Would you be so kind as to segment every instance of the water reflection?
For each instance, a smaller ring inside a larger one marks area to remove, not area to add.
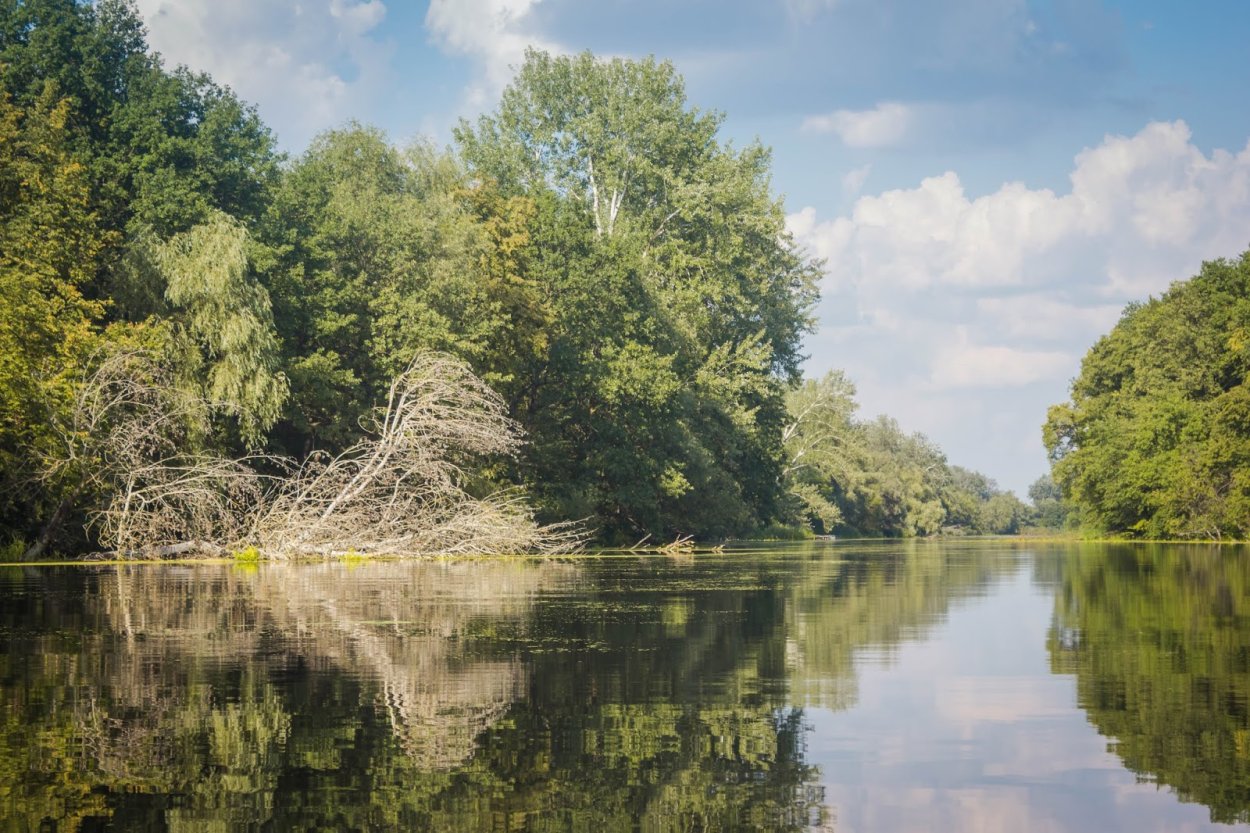
[[[70,830],[80,821],[110,819],[117,830],[257,822],[280,817],[278,795],[292,793],[287,781],[325,772],[367,775],[353,766],[394,756],[413,772],[447,771],[472,755],[476,737],[501,717],[526,688],[525,668],[516,656],[492,649],[479,634],[523,629],[537,590],[576,582],[576,570],[557,563],[371,564],[356,571],[342,565],[259,568],[132,567],[95,571],[28,571],[29,580],[4,598],[4,657],[2,782],[14,790],[6,806],[26,811],[11,827],[36,830],[43,819],[63,819]]]
[[[915,542],[865,543],[846,553],[835,568],[815,566],[828,554],[812,553],[815,564],[794,578],[788,590],[787,653],[790,661],[789,678],[791,699],[806,705],[842,710],[857,701],[855,663],[856,655],[870,649],[887,659],[901,644],[923,638],[928,628],[942,620],[953,604],[982,593],[998,577],[1015,569],[1020,557],[1014,550],[999,551],[987,558],[983,549]]]
[[[1202,546],[1120,546],[1079,548],[1066,554],[1048,646],[1055,671],[1076,675],[1079,702],[1098,731],[1109,739],[1109,748],[1142,779],[1168,786],[1183,800],[1206,804],[1214,822],[1250,822],[1250,562],[1242,548]]]
[[[786,708],[777,684],[785,669],[769,657],[781,617],[776,575],[760,586],[754,576],[719,574],[710,586],[698,581],[698,568],[654,571],[655,559],[620,570],[605,562],[590,569],[556,561],[290,566],[29,570],[3,587],[0,790],[6,829],[249,829],[607,829],[796,829],[821,823],[820,802],[807,792],[812,774],[802,761],[802,713]],[[637,588],[646,573],[661,586]]]
[[[594,831],[967,829],[1000,823],[1032,829],[1130,829],[1159,809],[1126,814],[1107,806],[1123,800],[1122,769],[1097,760],[1101,746],[1069,695],[1074,674],[1082,704],[1128,766],[1211,806],[1215,819],[1245,819],[1247,646],[1245,558],[1227,561],[1065,551],[1039,555],[1007,544],[917,542],[781,548],[689,558],[618,556],[565,562],[511,561],[46,569],[0,572],[0,830],[289,830]]]

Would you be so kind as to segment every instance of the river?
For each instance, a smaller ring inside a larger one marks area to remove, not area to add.
[[[1250,823],[1250,550],[1237,547],[1075,544],[959,539],[944,541],[805,543],[684,556],[605,554],[565,560],[487,559],[0,568],[0,831],[200,830],[671,831],[755,830],[910,831],[1200,831]]]

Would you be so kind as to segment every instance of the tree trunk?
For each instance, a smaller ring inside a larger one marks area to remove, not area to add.
[[[72,509],[78,494],[78,489],[62,499],[34,542],[26,550],[22,555],[23,560],[32,560],[41,556],[58,532]]]

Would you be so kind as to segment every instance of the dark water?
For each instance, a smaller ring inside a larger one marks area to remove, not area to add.
[[[685,558],[618,556],[566,562],[521,561],[0,569],[0,830],[195,830],[697,831],[730,830],[944,831],[1197,831],[1250,822],[1250,551],[1230,548],[1046,546],[992,542],[810,545]]]

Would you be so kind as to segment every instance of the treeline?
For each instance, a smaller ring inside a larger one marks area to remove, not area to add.
[[[1250,538],[1250,291],[1250,255],[1249,251],[1238,258],[1204,263],[1197,277],[1176,283],[1160,297],[1127,306],[1118,324],[1090,349],[1073,384],[1070,402],[1052,407],[1042,433],[1052,460],[1054,477],[1091,531],[1150,538]]]
[[[472,490],[524,487],[544,521],[586,519],[605,542],[684,534],[717,539],[777,523],[802,523],[817,493],[842,514],[813,516],[863,533],[928,535],[945,527],[1008,530],[1003,500],[985,478],[946,466],[937,450],[886,422],[854,428],[862,479],[794,469],[786,444],[794,422],[786,403],[799,380],[801,338],[810,328],[820,264],[803,255],[785,230],[781,201],[770,192],[770,152],[755,143],[739,149],[717,138],[722,116],[691,107],[670,63],[530,54],[493,114],[459,125],[450,152],[419,143],[398,148],[378,129],[352,124],[322,134],[298,157],[284,158],[257,112],[203,74],[167,69],[147,47],[140,18],[128,0],[25,0],[0,7],[0,416],[0,525],[36,550],[80,545],[92,510],[116,498],[97,484],[73,411],[90,369],[121,349],[157,357],[163,373],[213,408],[208,427],[182,431],[187,445],[225,455],[261,452],[299,460],[352,447],[370,410],[419,352],[437,351],[460,358],[496,391],[528,439],[521,453],[473,471]],[[959,505],[952,482],[977,500]]]
[[[820,532],[872,536],[907,537],[941,534],[1015,534],[1028,525],[1063,526],[1047,504],[1044,483],[1035,484],[1031,492],[1036,505],[1030,507],[984,475],[949,463],[940,448],[922,434],[904,432],[895,420],[884,416],[869,421],[856,418],[855,386],[837,370],[818,380],[807,380],[788,395],[788,407],[794,418],[785,430],[785,475],[792,514],[806,518]]]

